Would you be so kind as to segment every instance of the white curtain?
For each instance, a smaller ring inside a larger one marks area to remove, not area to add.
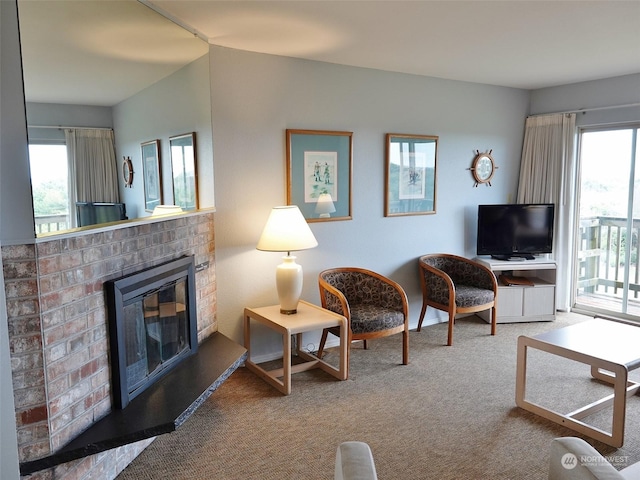
[[[86,129],[65,129],[65,135],[68,155],[70,190],[69,194],[72,212],[75,212],[75,201],[88,202],[120,202],[118,183],[118,170],[116,162],[114,139],[113,131],[106,129]],[[75,217],[73,221],[75,227]]]
[[[74,228],[78,226],[76,211],[76,202],[78,201],[76,184],[75,137],[75,130],[65,130],[68,173],[68,179],[67,183],[68,187],[68,201],[69,223],[69,228]]]
[[[557,309],[569,311],[571,299],[571,282],[574,266],[573,249],[574,245],[576,214],[576,181],[577,175],[575,147],[576,130],[575,125],[575,114],[554,114],[528,117],[525,124],[525,131],[517,199],[518,203],[552,203],[556,204],[553,254],[558,266],[556,283]]]

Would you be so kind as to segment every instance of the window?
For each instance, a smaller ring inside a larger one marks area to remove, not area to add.
[[[66,144],[29,144],[29,153],[35,222],[37,234],[63,230],[71,227],[69,199],[67,155]]]

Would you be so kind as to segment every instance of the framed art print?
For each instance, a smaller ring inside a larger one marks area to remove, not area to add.
[[[352,153],[352,132],[308,130],[297,130],[287,129],[286,136],[287,204],[297,205],[308,222],[312,222],[351,219]]]
[[[386,134],[386,177],[385,200],[385,216],[392,216],[430,214],[435,214],[437,146],[438,136],[394,134]]]
[[[162,204],[162,189],[159,148],[160,142],[158,139],[141,144],[144,187],[145,211],[152,212],[156,206]]]

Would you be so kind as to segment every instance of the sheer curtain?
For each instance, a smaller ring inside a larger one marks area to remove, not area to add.
[[[71,212],[75,212],[75,205],[77,201],[86,202],[120,202],[118,183],[118,170],[116,162],[113,130],[104,129],[65,129],[65,135],[67,147],[70,192],[69,197]],[[71,214],[72,226],[76,226],[76,216]]]
[[[569,311],[571,299],[571,282],[574,265],[573,251],[576,216],[576,179],[577,175],[575,147],[576,130],[575,125],[575,114],[554,114],[528,117],[525,124],[525,132],[517,198],[518,203],[554,203],[556,207],[555,216],[554,257],[558,265],[557,274],[557,309]]]

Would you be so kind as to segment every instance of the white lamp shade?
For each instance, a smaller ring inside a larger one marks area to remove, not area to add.
[[[316,206],[315,211],[321,217],[329,217],[331,213],[333,213],[336,211],[334,203],[330,194],[328,193],[324,193],[319,196]]]
[[[263,251],[289,252],[317,247],[318,243],[298,207],[294,206],[284,206],[274,207],[271,212],[263,231],[256,248]]]

